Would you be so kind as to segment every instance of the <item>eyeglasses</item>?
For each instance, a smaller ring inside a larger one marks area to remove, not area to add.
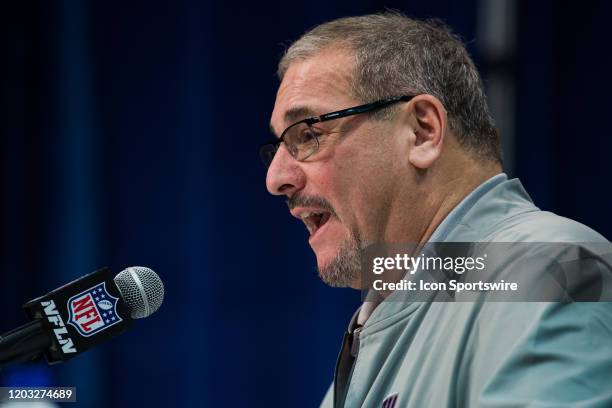
[[[412,99],[415,95],[405,95],[385,99],[374,102],[324,114],[319,116],[310,117],[297,122],[286,128],[279,138],[273,141],[260,146],[259,151],[261,159],[266,167],[270,166],[281,143],[284,143],[288,151],[293,158],[299,161],[303,161],[315,153],[319,148],[320,144],[319,137],[325,133],[320,130],[313,127],[313,124],[337,119],[345,117],[378,110],[399,102],[406,102]]]

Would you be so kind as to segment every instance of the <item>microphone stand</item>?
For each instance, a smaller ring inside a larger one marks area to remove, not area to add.
[[[49,334],[45,330],[41,320],[35,320],[6,333],[0,337],[0,368],[8,363],[31,361],[40,358],[46,349],[52,345]]]

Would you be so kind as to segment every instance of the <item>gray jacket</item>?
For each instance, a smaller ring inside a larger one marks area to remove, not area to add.
[[[612,407],[612,303],[600,302],[583,303],[525,302],[390,302],[384,301],[374,311],[360,332],[357,357],[353,366],[344,407]],[[502,182],[480,197],[453,225],[444,241],[453,242],[609,242],[603,237],[583,224],[537,209],[519,181],[515,179]],[[334,407],[333,384],[320,407]],[[524,255],[508,253],[509,260]]]

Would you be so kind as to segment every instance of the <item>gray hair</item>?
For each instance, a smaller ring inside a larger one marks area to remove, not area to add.
[[[278,75],[281,80],[292,62],[306,59],[333,45],[354,52],[355,63],[350,92],[352,96],[365,103],[397,95],[431,94],[441,101],[448,113],[449,126],[456,136],[460,145],[482,158],[502,163],[499,136],[489,111],[480,75],[460,39],[444,24],[435,20],[414,20],[396,12],[385,13],[343,18],[322,24],[307,32],[287,49],[278,66]]]

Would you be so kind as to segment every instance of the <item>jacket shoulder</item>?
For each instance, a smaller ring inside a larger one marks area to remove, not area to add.
[[[605,237],[589,227],[581,223],[571,219],[560,216],[551,212],[543,211],[535,208],[531,211],[520,213],[506,219],[501,220],[498,224],[493,225],[485,234],[487,237],[486,241],[510,242],[608,242]]]
[[[465,214],[450,235],[451,241],[528,242],[608,242],[603,236],[592,229],[578,222],[558,215],[551,212],[543,211],[536,207],[518,179],[512,179],[499,184],[480,198]]]

